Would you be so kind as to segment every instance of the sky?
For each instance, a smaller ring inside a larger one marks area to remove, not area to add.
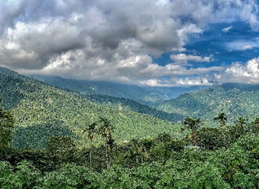
[[[112,81],[130,84],[156,86],[179,86],[210,85],[230,82],[259,84],[259,2],[255,0],[122,0],[11,0],[0,0],[0,65],[14,70],[22,74],[45,74],[61,76],[67,78]]]

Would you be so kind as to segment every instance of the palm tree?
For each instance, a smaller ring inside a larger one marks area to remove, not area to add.
[[[214,121],[218,120],[220,124],[221,129],[222,128],[225,127],[226,121],[227,121],[227,117],[225,113],[219,113],[215,118],[214,116]]]
[[[96,132],[97,122],[95,122],[89,126],[85,131],[84,129],[84,133],[86,130],[88,133],[88,138],[90,139],[91,143],[89,155],[89,159],[90,169],[92,168],[92,155],[93,141],[94,135]]]
[[[214,116],[214,121],[218,120],[220,124],[221,131],[222,133],[223,145],[226,146],[226,141],[227,143],[226,139],[226,135],[228,132],[228,131],[225,126],[226,125],[227,117],[225,113],[219,113],[215,118]]]
[[[192,144],[192,145],[196,145],[197,137],[197,131],[199,127],[203,124],[201,119],[200,118],[196,119],[195,119],[188,117],[183,121],[183,123],[184,127],[192,130],[191,136]]]
[[[111,133],[114,129],[114,128],[109,121],[105,118],[100,117],[99,119],[101,120],[98,122],[102,124],[99,127],[99,134],[101,134],[101,136],[105,138],[106,157],[106,160],[107,168],[110,168],[111,162],[111,151],[115,141],[114,140],[112,137]]]

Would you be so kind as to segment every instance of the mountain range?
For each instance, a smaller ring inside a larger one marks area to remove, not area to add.
[[[55,76],[34,75],[33,78],[36,78],[51,85],[70,91],[75,91],[83,95],[90,101],[117,109],[121,107],[144,114],[152,115],[152,116],[171,121],[180,121],[189,116],[203,119],[204,120],[212,120],[220,113],[226,113],[227,116],[230,123],[234,121],[239,117],[244,117],[249,119],[253,119],[258,116],[258,108],[259,85],[253,84],[249,84],[227,83],[219,85],[209,86],[179,87],[147,87],[104,82],[67,79]]]
[[[161,103],[157,103],[153,108],[170,113],[178,113],[184,116],[199,117],[205,120],[212,120],[217,114],[221,113],[225,113],[227,116],[229,121],[231,122],[235,121],[238,117],[243,117],[249,119],[253,119],[259,116],[259,85],[247,84],[225,83],[225,84],[214,86],[210,88],[199,91],[187,93],[181,95],[175,99],[168,100]]]
[[[115,128],[114,133],[114,138],[119,142],[126,141],[135,138],[146,138],[156,136],[160,133],[169,133],[176,137],[181,136],[179,122],[188,116],[199,118],[205,121],[211,120],[221,112],[226,113],[230,124],[240,117],[254,119],[258,117],[259,103],[259,85],[237,84],[231,83],[208,87],[178,88],[154,88],[103,82],[66,79],[55,76],[35,76],[29,77],[21,75],[11,70],[0,67],[0,93],[3,100],[2,105],[4,108],[11,111],[15,120],[15,129],[12,142],[18,148],[28,147],[37,149],[45,147],[47,142],[51,136],[69,136],[78,140],[78,145],[85,145],[84,140],[87,136],[84,132],[89,125],[97,121],[101,117],[108,119]],[[168,100],[167,99],[171,97],[175,97]]]
[[[67,90],[74,90],[78,92],[83,95],[103,95],[116,97],[130,99],[145,105],[149,105],[171,99],[175,98],[184,93],[192,91],[197,91],[208,87],[204,86],[180,87],[159,87],[141,86],[118,83],[114,83],[101,81],[82,80],[68,79],[57,76],[43,75],[27,75],[30,77],[44,82],[53,86]]]
[[[4,108],[11,111],[15,120],[15,131],[13,134],[13,143],[16,147],[20,148],[24,147],[39,148],[45,147],[47,142],[51,136],[58,136],[63,135],[72,137],[76,139],[80,145],[84,145],[83,140],[88,135],[84,132],[88,126],[94,122],[98,121],[100,117],[108,119],[115,128],[114,133],[114,138],[119,142],[129,140],[133,138],[142,138],[155,136],[159,133],[166,132],[176,136],[179,130],[179,126],[167,121],[159,119],[149,115],[144,115],[133,111],[121,109],[115,109],[89,101],[86,97],[74,92],[69,92],[49,85],[37,80],[24,76],[5,68],[0,68],[0,93],[3,100],[2,105]]]

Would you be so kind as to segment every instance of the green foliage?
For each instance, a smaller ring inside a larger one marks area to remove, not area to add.
[[[1,175],[0,184],[1,188],[25,188],[27,189],[39,186],[39,182],[38,184],[37,181],[41,175],[40,171],[33,166],[32,163],[31,163],[27,161],[22,161],[15,167],[15,171],[13,173],[13,167],[9,164],[6,162],[1,162],[0,167],[2,173]],[[3,174],[3,178],[2,176]]]
[[[101,182],[99,174],[95,172],[90,171],[87,167],[77,166],[73,164],[69,164],[62,166],[62,168],[57,171],[50,172],[45,174],[43,178],[41,180],[41,184],[42,188],[99,188]]]
[[[210,150],[215,150],[223,146],[223,142],[221,136],[221,131],[217,128],[201,128],[197,133],[197,145],[205,149]]]
[[[10,148],[11,135],[12,130],[14,126],[14,122],[13,117],[9,111],[5,111],[1,106],[0,108],[0,158],[2,158],[2,157],[6,151]],[[1,100],[0,98],[0,102],[1,104]]]
[[[35,167],[34,163],[24,160],[14,166],[7,162],[0,162],[0,187],[3,188],[187,188],[258,188],[259,170],[259,137],[252,133],[249,133],[242,136],[234,143],[227,148],[221,148],[211,150],[190,148],[184,148],[184,143],[172,140],[171,136],[162,134],[155,138],[138,141],[134,140],[124,145],[125,151],[116,154],[116,158],[121,154],[125,154],[133,144],[137,147],[146,148],[149,152],[149,158],[144,160],[137,165],[132,164],[132,166],[128,168],[129,161],[125,162],[125,166],[122,162],[114,161],[114,165],[107,169],[97,172],[88,168],[84,165],[77,165],[74,163],[64,163],[55,170],[44,172]],[[60,149],[57,142],[67,142],[68,138],[56,138],[51,141],[56,148],[56,153]],[[171,154],[169,157],[162,154],[167,150]],[[215,130],[204,130],[204,132],[219,132]],[[144,154],[147,152],[141,150],[137,153]],[[176,146],[182,146],[179,151]]]
[[[47,149],[46,149],[49,156],[53,157],[56,159],[56,163],[61,162],[72,162],[72,161],[76,155],[76,146],[74,142],[74,140],[69,137],[63,136],[55,136],[51,137],[47,144]]]

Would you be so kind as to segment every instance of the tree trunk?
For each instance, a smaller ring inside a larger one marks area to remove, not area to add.
[[[197,141],[197,132],[198,131],[194,130],[192,132],[192,145],[195,146]]]
[[[106,161],[107,169],[109,169],[110,168],[109,159],[108,144],[108,135],[106,135]]]
[[[93,141],[91,139],[91,144],[89,156],[90,169],[92,169],[92,151],[93,145]]]

